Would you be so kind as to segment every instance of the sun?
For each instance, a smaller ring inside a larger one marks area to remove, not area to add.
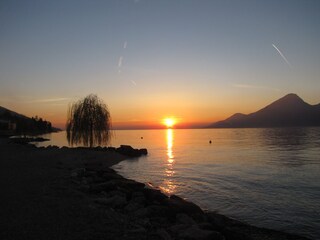
[[[163,118],[163,123],[167,128],[171,128],[176,124],[176,120],[173,118],[165,118],[164,120]]]

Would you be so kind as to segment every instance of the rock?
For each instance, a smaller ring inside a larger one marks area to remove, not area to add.
[[[143,205],[143,207],[146,203],[146,199],[143,193],[141,192],[133,192],[131,195],[131,202],[133,202],[137,204]]]
[[[123,224],[127,222],[128,217],[125,215],[117,211],[116,211],[112,208],[106,208],[104,212],[105,212],[105,216],[108,220],[109,221],[115,222],[119,224]]]
[[[170,227],[170,231],[175,235],[176,235],[180,232],[185,230],[186,229],[190,227],[190,225],[184,224],[178,224],[174,225]]]
[[[54,145],[49,145],[48,144],[47,149],[59,149],[59,147]]]
[[[90,191],[94,193],[98,193],[102,191],[106,191],[107,192],[112,190],[117,189],[117,185],[113,182],[111,181],[107,181],[107,182],[96,184],[90,186]]]
[[[87,193],[90,191],[90,187],[87,185],[80,185],[77,189],[80,191]]]
[[[84,168],[75,168],[77,169],[73,169],[71,173],[71,177],[83,177],[86,171],[86,169]]]
[[[133,212],[143,208],[144,206],[141,204],[134,202],[131,201],[124,209],[125,211],[129,212]]]
[[[126,198],[126,193],[122,191],[117,190],[113,190],[108,193],[106,194],[111,197],[118,195],[116,196],[120,196]]]
[[[147,232],[146,229],[140,226],[133,229],[130,229],[128,232],[132,234],[145,234]]]
[[[121,207],[122,207],[127,204],[126,198],[121,196],[115,195],[115,196],[108,198],[99,198],[95,199],[95,202],[99,204],[110,206],[114,208]]]
[[[147,188],[146,188],[144,189],[143,190],[144,194],[149,201],[153,202],[157,202],[161,203],[169,197],[164,194],[159,190]]]
[[[145,184],[132,180],[123,178],[124,179],[115,179],[114,181],[118,182],[116,183],[118,184],[122,187],[135,191],[144,189],[145,185]]]
[[[116,151],[116,148],[114,147],[108,147],[107,150],[110,151]]]
[[[170,215],[169,209],[167,207],[160,205],[151,205],[145,208],[148,210],[148,217],[163,217],[168,218]]]
[[[205,219],[206,218],[203,211],[202,211],[200,207],[195,204],[191,202],[189,202],[177,196],[173,195],[172,196],[164,201],[165,206],[168,206],[172,212],[176,214],[179,213],[184,213],[191,217],[198,222],[203,222]]]
[[[167,219],[169,214],[169,209],[163,206],[157,205],[151,205],[145,208],[142,208],[134,212],[134,216],[138,217],[147,218],[151,217],[154,218],[163,217]]]
[[[93,183],[93,179],[89,177],[83,177],[81,181],[81,183],[87,185]]]
[[[239,226],[246,225],[236,220],[232,219],[220,214],[212,212],[207,212],[206,215],[208,220],[212,225],[215,229],[220,230],[220,231],[229,226],[230,227],[235,226]]]
[[[196,223],[192,218],[187,215],[183,213],[178,213],[176,216],[176,222],[181,224],[185,224],[192,225],[196,224]]]
[[[144,194],[142,194],[144,193],[140,191],[136,191],[132,193],[131,197],[132,199],[141,198],[145,198]]]
[[[104,172],[101,177],[105,179],[106,180],[121,179],[122,179],[124,178],[120,175],[116,173],[110,173]]]
[[[92,177],[92,178],[96,177],[96,172],[88,169],[86,167],[86,170],[84,174],[84,177]]]
[[[204,223],[199,223],[198,226],[200,229],[209,230],[214,230],[213,225],[207,222],[202,222]]]
[[[142,208],[140,209],[139,209],[134,212],[134,216],[140,218],[147,218],[148,216],[148,210],[146,208]]]
[[[162,228],[158,229],[156,233],[157,233],[158,237],[159,235],[161,239],[164,240],[172,240],[172,238],[166,230]]]
[[[93,149],[96,151],[102,151],[104,149],[100,146],[98,146]]]
[[[140,154],[143,155],[147,155],[148,153],[147,149],[143,148],[144,149],[139,149]]]
[[[140,157],[142,155],[146,155],[147,153],[147,149],[135,149],[128,145],[120,145],[120,147],[116,149],[117,152],[124,155],[131,157]]]
[[[224,240],[225,238],[219,232],[213,231],[203,230],[199,228],[195,225],[191,226],[178,233],[178,235],[179,239],[192,240]]]

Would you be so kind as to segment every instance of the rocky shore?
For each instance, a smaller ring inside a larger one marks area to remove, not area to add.
[[[167,240],[174,239],[207,240],[211,239],[218,240],[279,239],[306,239],[301,237],[272,230],[254,227],[213,212],[205,212],[198,206],[175,195],[167,196],[158,190],[149,188],[145,184],[124,178],[112,169],[81,168],[72,170],[71,175],[79,191],[84,192],[96,205],[96,207],[105,211],[119,224],[127,226],[124,232],[126,237],[130,235],[130,239],[160,239]]]
[[[53,147],[41,148],[2,141],[0,145],[0,170],[2,194],[0,216],[0,239],[11,239],[155,239],[164,240],[177,239],[204,240],[209,239],[224,240],[261,239],[307,239],[298,236],[267,229],[254,227],[213,212],[206,212],[194,204],[174,195],[168,196],[156,189],[150,188],[144,184],[122,177],[109,167],[128,157],[136,157],[140,154],[147,154],[146,150],[133,150],[128,146],[123,146],[117,149],[110,149],[98,148],[93,150],[82,148],[74,149]]]

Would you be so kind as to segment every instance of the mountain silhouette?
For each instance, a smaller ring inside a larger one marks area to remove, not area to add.
[[[8,123],[15,124],[15,130],[14,130],[16,134],[27,134],[25,133],[32,134],[39,134],[56,131],[59,131],[60,129],[52,127],[51,123],[48,121],[41,119],[43,118],[34,117],[30,118],[28,117],[8,109],[0,106],[0,136],[1,134],[1,130],[5,130],[9,127]]]
[[[0,106],[0,119],[11,120],[17,118],[18,118],[27,120],[31,118],[29,118],[23,115],[8,109]]]
[[[311,105],[305,102],[297,95],[292,93],[285,96],[274,102],[262,109],[256,112],[249,114],[245,114],[237,113],[226,119],[212,124],[208,127],[215,128],[253,128],[276,127],[287,127],[310,126],[320,126],[320,104],[315,105]]]

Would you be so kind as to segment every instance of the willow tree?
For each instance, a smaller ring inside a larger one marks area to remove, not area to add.
[[[69,107],[68,111],[68,115],[66,127],[67,133],[67,139],[70,145],[81,144],[81,143],[85,146],[94,147],[92,146],[104,144],[107,145],[111,138],[111,119],[109,111],[105,103],[94,94],[91,94],[86,97],[74,103]]]

